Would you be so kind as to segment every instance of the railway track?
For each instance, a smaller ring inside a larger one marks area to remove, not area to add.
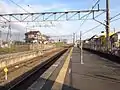
[[[41,59],[45,58],[46,56],[46,58],[50,56],[51,54],[56,52],[60,50],[58,49],[53,50],[51,52],[51,50],[46,52],[46,53],[41,56],[37,57],[34,58],[29,60],[20,62],[16,64],[8,66],[9,72],[10,73],[11,73],[19,69],[21,69],[21,67],[23,67],[32,68],[40,63],[40,61],[43,61]],[[0,84],[3,83],[5,83],[4,74],[4,72],[2,68],[0,71]]]
[[[9,83],[5,84],[3,87],[2,86],[0,90],[25,90],[40,76],[43,72],[44,74],[44,71],[48,69],[60,56],[68,50],[69,49],[66,49],[62,50],[54,56],[48,59],[47,61],[43,62],[35,67],[31,70],[30,70],[14,80]],[[36,59],[36,60],[31,61],[25,64],[26,65],[28,66],[29,64],[29,67],[32,67],[34,64],[39,63],[39,60]],[[47,55],[43,57],[45,57],[49,55],[45,54]]]

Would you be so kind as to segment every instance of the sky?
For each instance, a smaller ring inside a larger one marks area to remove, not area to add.
[[[29,12],[38,12],[59,11],[76,10],[84,10],[91,9],[92,5],[94,5],[97,0],[11,0],[13,1],[22,7]],[[51,22],[56,26],[54,27],[47,28],[43,27],[35,28],[44,34],[55,36],[66,35],[71,35],[75,32],[78,36],[80,31],[84,32],[83,33],[99,24],[100,23],[93,21],[95,20],[90,20],[86,21],[81,27],[80,25],[83,21],[81,20],[79,21],[61,21],[55,22],[56,21]],[[15,13],[26,12],[24,11],[9,0],[0,0],[0,14],[7,13]],[[21,34],[21,37],[19,38],[23,39],[24,34],[26,31],[26,25],[27,24],[18,22],[16,23],[12,23],[11,28],[12,26],[12,32],[19,33]],[[120,13],[120,0],[110,0],[110,18],[118,13]],[[96,34],[100,34],[101,31],[105,31],[105,28],[102,24],[101,26],[87,33],[82,36],[83,39],[89,38],[94,35]],[[115,22],[112,22],[110,25],[110,30],[113,31],[114,27],[116,31],[120,31],[120,27],[119,22],[120,22],[119,20]],[[100,8],[104,9],[105,7],[105,0],[100,0],[99,4],[100,6]],[[105,14],[103,14],[96,20],[100,20],[102,23],[105,19]],[[6,32],[8,30],[6,29],[0,29],[4,32]],[[29,25],[32,25],[34,23],[29,23]],[[44,24],[46,24],[46,22],[41,22]],[[120,16],[119,16],[115,18],[119,18]],[[13,35],[14,37],[12,38],[15,38],[15,36]],[[47,25],[49,23],[48,21]],[[0,25],[4,25],[2,24],[0,24]],[[28,6],[29,4],[29,8]],[[71,40],[71,37],[70,38]]]

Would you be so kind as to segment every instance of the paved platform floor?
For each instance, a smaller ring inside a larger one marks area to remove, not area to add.
[[[42,90],[120,90],[120,64],[115,63],[99,56],[91,53],[87,51],[83,51],[83,60],[84,64],[81,64],[80,55],[80,50],[77,48],[73,48],[65,55],[64,56],[66,57],[62,58],[62,59],[57,67],[54,71],[46,81],[44,84],[44,87],[43,85]],[[37,88],[33,90],[41,90]],[[71,59],[69,58],[72,57]]]
[[[99,56],[86,51],[83,51],[83,60],[84,64],[81,64],[80,61],[80,50],[78,48],[74,48],[73,53],[72,51],[72,56],[71,63],[68,70],[68,73],[65,79],[65,83],[69,83],[67,82],[70,81],[70,86],[72,86],[74,88],[81,90],[120,90],[120,64],[118,64],[103,58]],[[69,79],[71,80],[68,80]]]

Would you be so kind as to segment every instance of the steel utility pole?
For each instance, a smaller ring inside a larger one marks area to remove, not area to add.
[[[106,0],[106,45],[107,51],[109,51],[110,45],[110,40],[109,42],[110,38],[109,36],[110,30],[110,0]]]

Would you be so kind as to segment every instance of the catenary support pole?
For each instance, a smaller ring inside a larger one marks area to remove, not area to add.
[[[81,36],[82,38],[82,32],[80,30],[80,60],[81,64],[84,64],[83,59],[83,52],[82,45],[82,41]]]
[[[109,42],[110,38],[109,36],[110,30],[110,0],[106,0],[106,43],[107,41],[106,45],[107,53],[109,51],[110,47],[110,40]]]

